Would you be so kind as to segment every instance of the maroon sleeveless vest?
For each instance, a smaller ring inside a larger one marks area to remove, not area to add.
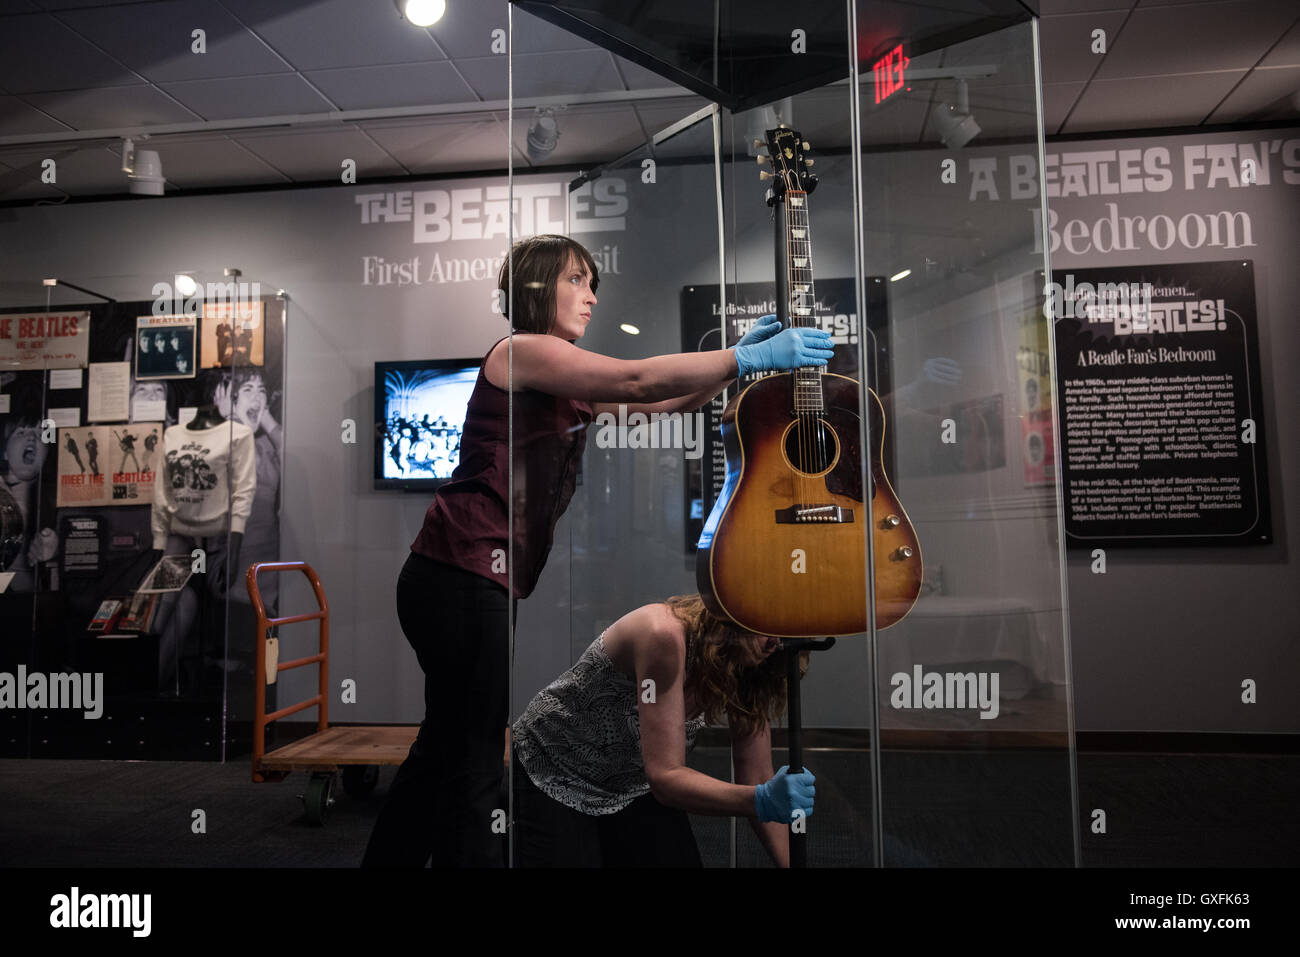
[[[481,366],[467,409],[458,465],[450,482],[438,489],[411,550],[433,560],[450,564],[508,587],[505,560],[507,544],[507,486],[510,479],[510,442],[507,429],[512,395],[489,382]],[[577,468],[585,448],[586,430],[593,417],[591,406],[584,402],[560,398],[532,390],[514,393],[515,500],[514,505],[514,598],[525,598],[534,590],[552,544],[555,525],[567,507],[575,488]]]

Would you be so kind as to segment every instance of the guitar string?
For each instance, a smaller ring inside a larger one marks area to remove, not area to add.
[[[801,368],[796,368],[791,372],[796,418],[799,462],[796,469],[797,485],[796,508],[800,506],[806,509],[809,504],[808,494],[811,489],[807,478],[810,450],[807,435],[807,416],[801,393]],[[787,255],[786,259],[788,308],[791,316],[791,326],[804,325],[795,305],[795,264],[798,251],[794,245],[794,196],[797,191],[787,178],[786,210]]]
[[[810,311],[815,308],[815,298],[814,281],[815,271],[812,254],[810,222],[810,214],[806,192],[802,202],[804,238],[807,258],[808,299],[811,304]],[[830,463],[830,454],[826,445],[826,435],[819,421],[815,424],[816,438],[819,446],[818,472],[826,469]],[[816,388],[818,395],[818,416],[824,411],[824,382],[823,375],[829,366],[818,366],[816,370]]]

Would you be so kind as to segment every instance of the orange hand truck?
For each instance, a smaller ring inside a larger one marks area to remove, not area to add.
[[[328,726],[329,609],[321,581],[313,568],[305,562],[263,562],[251,564],[246,573],[246,585],[257,619],[252,780],[256,782],[281,781],[294,771],[310,772],[307,792],[302,796],[307,822],[318,827],[326,822],[332,805],[335,775],[342,768],[343,789],[350,797],[363,797],[377,786],[380,765],[401,765],[418,733],[418,726]],[[318,693],[313,697],[266,714],[267,656],[268,628],[314,620],[319,621],[319,653],[276,664],[276,673],[314,664],[318,664]],[[259,572],[301,571],[311,584],[318,605],[315,612],[268,619],[256,580]],[[317,732],[265,754],[265,729],[271,722],[311,707],[317,707]]]

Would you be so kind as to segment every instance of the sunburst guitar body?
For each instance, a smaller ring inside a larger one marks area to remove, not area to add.
[[[867,631],[867,533],[872,534],[875,628],[886,628],[904,618],[919,596],[924,571],[918,538],[883,469],[885,415],[877,395],[868,389],[870,456],[863,456],[859,381],[815,368],[803,368],[758,379],[735,397],[725,409],[721,425],[727,468],[725,483],[701,534],[697,555],[697,585],[707,607],[715,615],[756,633],[784,637],[848,636]],[[767,132],[772,164],[779,169],[775,198],[786,203],[785,234],[778,239],[784,250],[786,275],[778,277],[778,299],[785,296],[791,324],[812,324],[814,302],[806,197],[815,181],[801,163],[801,150],[808,148],[796,132],[782,128]]]
[[[793,414],[793,373],[761,378],[735,398],[723,414],[722,433],[727,463],[726,481],[701,536],[697,561],[698,589],[711,612],[748,630],[783,637],[849,635],[866,631],[866,528],[870,520],[874,556],[876,628],[886,628],[902,619],[917,601],[923,575],[920,546],[914,530],[881,465],[884,436],[884,413],[874,392],[868,391],[871,413],[871,516],[864,497],[859,415],[859,382],[833,374],[821,375],[825,409],[816,419]],[[801,451],[810,461],[800,464]]]

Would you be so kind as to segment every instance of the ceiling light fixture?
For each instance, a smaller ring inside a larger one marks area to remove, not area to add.
[[[938,130],[940,141],[947,149],[961,149],[982,131],[970,112],[969,103],[968,84],[966,78],[957,78],[956,105],[942,102],[934,107],[932,118]]]
[[[397,7],[404,17],[413,25],[420,27],[428,27],[439,21],[446,11],[446,0],[395,0]]]
[[[159,155],[156,151],[148,150],[134,151],[134,157],[128,177],[128,189],[131,194],[137,195],[160,196],[164,195],[165,180]]]
[[[630,324],[624,323],[619,325],[620,330],[630,335],[639,335],[640,332],[639,328]]]
[[[526,140],[528,157],[533,163],[541,162],[555,150],[560,133],[555,115],[556,107],[538,106],[533,121],[527,132]]]
[[[890,281],[893,282],[899,281],[911,275],[911,271],[909,267],[897,273],[890,277]]]

